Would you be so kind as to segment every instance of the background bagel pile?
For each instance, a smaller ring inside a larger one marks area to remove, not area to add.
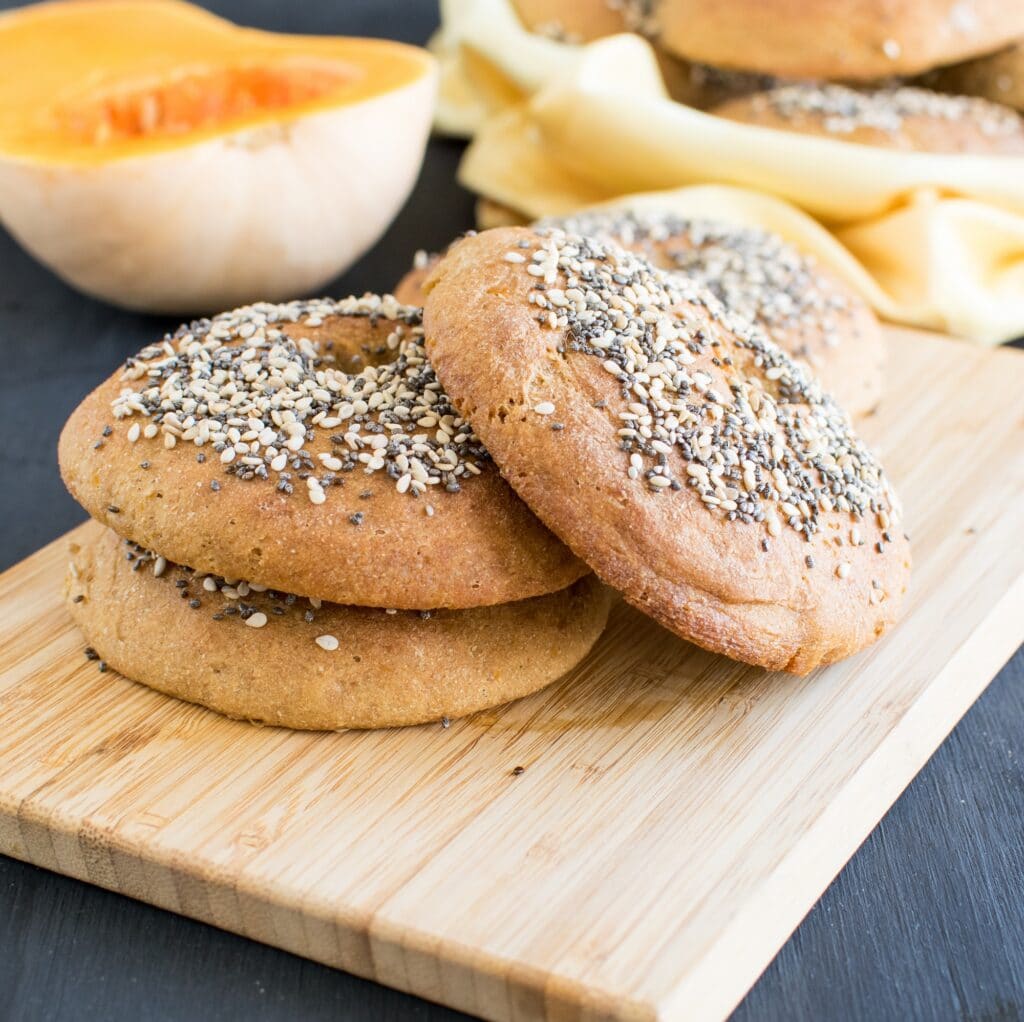
[[[812,4],[778,0],[561,0],[444,0],[442,29],[431,43],[443,62],[438,128],[475,137],[460,170],[461,181],[481,195],[481,226],[564,214],[600,203],[632,208],[639,194],[653,193],[682,216],[711,216],[779,232],[837,272],[885,318],[992,344],[1024,333],[1024,121],[1019,114],[1024,5],[984,0],[830,0]]]
[[[61,436],[60,461],[65,484],[95,520],[73,543],[66,595],[94,659],[152,687],[237,717],[300,728],[378,727],[450,718],[511,700],[547,685],[582,660],[605,627],[611,596],[594,574],[683,638],[744,662],[802,674],[858,651],[884,634],[899,617],[911,563],[898,502],[878,462],[856,437],[849,418],[794,355],[839,377],[850,351],[879,341],[871,313],[829,275],[765,234],[730,232],[653,213],[645,217],[585,217],[529,229],[504,228],[469,237],[416,267],[397,288],[412,304],[380,296],[248,306],[184,326],[138,353],[76,408]],[[842,382],[862,409],[877,397],[877,365]]]

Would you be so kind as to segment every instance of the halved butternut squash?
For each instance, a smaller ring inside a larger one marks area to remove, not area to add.
[[[418,48],[381,40],[283,35],[242,28],[179,0],[58,0],[0,14],[0,40],[5,82],[0,92],[0,219],[28,250],[81,290],[132,308],[173,313],[202,312],[259,299],[278,300],[313,291],[342,271],[377,240],[407,196],[420,165],[433,109],[435,71],[432,57]]]

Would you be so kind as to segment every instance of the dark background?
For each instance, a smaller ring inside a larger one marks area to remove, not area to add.
[[[849,863],[736,1011],[737,1019],[964,1020],[968,1022],[1014,1022],[1024,1015],[1024,653],[1019,651]],[[84,1019],[127,1020],[456,1019],[454,1012],[104,891],[0,856],[0,1020]],[[0,230],[0,453],[0,568],[9,566],[85,518],[60,485],[54,449],[60,426],[77,402],[124,358],[172,324],[115,310],[74,293],[30,259]],[[360,264],[328,289],[333,294],[389,289],[407,266],[416,247],[437,248],[472,223],[472,198],[453,183],[461,145],[434,140],[415,193],[387,235]],[[376,35],[423,43],[437,22],[434,0],[301,0],[206,0],[206,6],[243,23],[289,31]]]

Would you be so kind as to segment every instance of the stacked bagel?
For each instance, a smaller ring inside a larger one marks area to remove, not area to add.
[[[369,294],[359,299],[254,305],[190,324],[141,351],[83,401],[62,432],[59,454],[65,484],[95,520],[73,543],[66,596],[94,657],[134,680],[235,717],[298,728],[379,727],[450,718],[507,701],[547,685],[582,660],[605,626],[610,597],[585,566],[535,518],[502,478],[471,427],[453,408],[425,356],[420,310]]]
[[[802,345],[830,350],[802,309],[774,321],[765,309],[729,308],[693,274],[679,270],[685,224],[649,219],[583,220],[496,230],[460,240],[402,284],[425,308],[386,296],[254,305],[185,325],[132,357],[76,409],[60,437],[60,464],[68,488],[95,520],[74,539],[65,592],[91,657],[144,684],[235,717],[298,728],[382,727],[456,717],[536,691],[579,664],[605,627],[611,597],[603,582],[681,637],[743,662],[802,674],[870,645],[897,620],[910,569],[899,504],[878,462],[857,438],[848,416],[765,330],[796,331]],[[817,312],[847,316],[823,278]],[[690,255],[723,240],[714,234],[689,242]]]

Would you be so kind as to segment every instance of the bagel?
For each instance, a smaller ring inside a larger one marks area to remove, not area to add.
[[[177,564],[335,603],[401,609],[463,608],[498,604],[562,590],[588,569],[537,521],[502,479],[475,434],[453,411],[423,353],[420,312],[388,298],[368,297],[252,306],[188,325],[139,353],[85,399],[68,420],[60,438],[59,459],[66,486],[95,520]]]
[[[1024,4],[993,0],[752,0],[656,0],[654,14],[659,42],[668,51],[686,59],[717,66],[793,79],[808,78],[866,81],[911,75],[999,49],[1024,35]]]
[[[851,654],[880,638],[897,620],[909,578],[910,555],[898,501],[878,462],[854,434],[847,417],[809,376],[754,326],[737,320],[710,293],[678,274],[665,274],[637,255],[612,244],[555,230],[506,228],[468,237],[454,244],[427,279],[424,323],[427,352],[447,392],[523,500],[575,553],[630,602],[684,638],[740,661],[802,674]]]
[[[832,273],[773,233],[723,222],[680,217],[669,211],[651,209],[637,210],[597,209],[539,222],[542,226],[559,227],[571,233],[597,236],[638,252],[664,270],[682,273],[709,288],[726,307],[760,325],[777,345],[812,371],[843,408],[858,416],[875,408],[882,395],[885,343],[878,321],[865,302]],[[394,290],[397,297],[407,304],[422,305],[425,300],[424,284],[441,257],[421,251]]]
[[[269,590],[261,591],[182,568],[123,540],[94,521],[73,541],[65,591],[71,613],[90,646],[89,654],[136,682],[236,718],[299,729],[381,728],[458,717],[515,699],[543,688],[581,662],[603,630],[611,597],[590,575],[557,592],[499,606],[429,612],[392,612],[309,601]]]
[[[711,111],[718,116],[761,127],[821,136],[840,141],[908,151],[989,155],[1024,155],[1024,119],[1010,108],[973,97],[955,96],[915,87],[860,91],[842,85],[784,85],[768,91],[727,101]]]

